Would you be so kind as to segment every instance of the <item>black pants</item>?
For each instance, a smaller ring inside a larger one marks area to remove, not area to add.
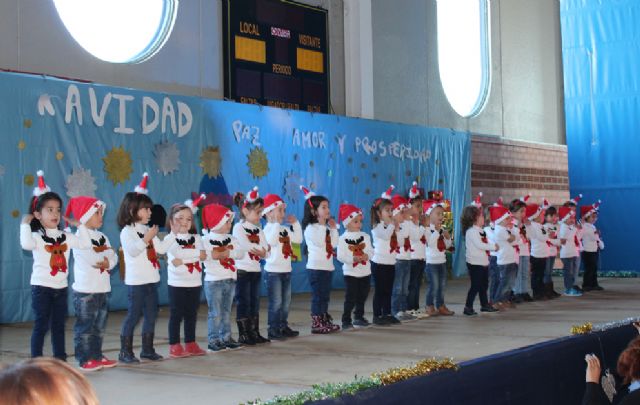
[[[544,275],[546,268],[548,257],[541,258],[530,256],[531,280],[531,287],[535,298],[544,295]]]
[[[424,272],[426,265],[426,261],[422,260],[412,259],[410,266],[410,275],[408,292],[407,303],[407,310],[418,310],[420,307],[420,288],[422,283]]]
[[[346,289],[345,296],[344,311],[342,317],[342,323],[352,323],[351,314],[355,307],[354,315],[354,319],[362,319],[364,316],[364,306],[370,290],[370,283],[371,277],[369,276],[362,277],[344,276],[345,285]]]
[[[238,320],[259,315],[261,282],[261,272],[251,272],[239,269],[237,271],[237,279],[235,293],[235,298],[237,315],[236,316]]]
[[[180,343],[180,324],[184,319],[184,329],[185,343],[195,342],[195,335],[197,315],[198,308],[200,303],[201,287],[178,287],[168,286],[168,290],[170,310],[170,314],[168,326],[169,338],[169,344],[175,344]]]
[[[391,301],[393,286],[395,271],[395,265],[384,265],[371,262],[371,269],[374,282],[373,313],[374,317],[377,317],[385,315],[391,315]]]
[[[465,306],[468,308],[473,308],[473,305],[476,295],[479,295],[481,307],[488,307],[488,301],[487,294],[489,278],[488,266],[472,265],[467,262],[467,269],[472,283],[468,292]]]
[[[584,268],[583,278],[583,282],[582,287],[587,287],[593,288],[598,286],[597,274],[598,264],[599,252],[592,252],[582,251],[582,261]]]

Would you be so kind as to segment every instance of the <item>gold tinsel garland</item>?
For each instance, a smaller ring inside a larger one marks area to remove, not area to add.
[[[446,369],[456,370],[460,367],[452,361],[454,360],[450,359],[439,360],[435,358],[429,358],[419,362],[413,366],[405,367],[392,368],[384,372],[376,373],[372,374],[372,378],[379,380],[382,385],[388,385],[414,377],[427,375],[433,372]]]
[[[593,325],[591,322],[587,322],[581,325],[573,325],[571,328],[571,334],[574,335],[578,335],[591,333],[593,330]]]

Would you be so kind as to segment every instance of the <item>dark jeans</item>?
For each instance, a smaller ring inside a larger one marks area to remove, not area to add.
[[[476,295],[479,295],[480,303],[481,307],[488,307],[488,302],[487,293],[489,278],[489,272],[488,267],[477,265],[472,265],[467,262],[467,269],[472,283],[468,292],[465,306],[468,308],[473,308],[473,305]]]
[[[281,273],[267,272],[268,307],[268,324],[270,329],[277,330],[288,326],[288,318],[291,300],[291,272]]]
[[[344,311],[342,317],[342,324],[348,324],[352,322],[351,314],[355,307],[354,315],[354,319],[362,319],[364,316],[364,306],[370,290],[370,285],[371,277],[369,276],[362,277],[344,276],[345,285],[346,289],[345,296]]]
[[[142,330],[142,334],[153,334],[155,330],[155,325],[158,312],[158,293],[157,289],[159,283],[149,283],[151,284],[133,285],[128,285],[128,303],[127,314],[123,322],[121,330],[121,336],[132,336],[140,318],[144,315]]]
[[[249,272],[242,270],[237,270],[237,279],[235,289],[235,300],[237,307],[237,312],[236,317],[238,320],[259,315],[260,299],[260,292],[261,272]]]
[[[435,307],[438,308],[444,304],[444,289],[446,285],[447,272],[446,263],[438,264],[428,264],[426,266],[426,272],[429,283],[426,296],[426,306],[433,306],[435,301]]]
[[[90,360],[100,361],[103,357],[102,348],[103,339],[108,315],[108,293],[82,293],[73,291],[73,305],[75,310],[76,320],[74,326],[74,335],[75,357],[80,366]]]
[[[539,258],[531,256],[530,258],[531,270],[531,287],[533,291],[534,296],[540,296],[544,294],[544,277],[548,259],[547,257]]]
[[[328,307],[330,299],[333,271],[307,269],[310,284],[312,291],[311,315],[322,315],[328,312]]]
[[[492,302],[497,294],[500,282],[500,272],[497,263],[497,256],[489,256],[489,293],[488,297]]]
[[[374,318],[382,316],[391,315],[391,299],[395,273],[395,265],[384,265],[371,262],[371,269],[374,282],[373,311]]]
[[[39,357],[43,355],[43,347],[46,334],[51,328],[51,339],[54,357],[66,361],[67,355],[65,349],[65,324],[67,313],[67,300],[68,288],[56,289],[42,286],[35,285],[31,286],[32,298],[32,306],[35,318],[31,339],[31,357]]]
[[[422,283],[424,271],[426,264],[425,260],[416,260],[412,259],[411,262],[410,274],[408,291],[407,304],[407,310],[418,310],[420,307],[420,288]]]
[[[582,287],[592,288],[598,286],[597,274],[598,266],[598,260],[599,252],[592,252],[582,251],[582,262],[584,267],[583,280]]]
[[[180,324],[184,319],[184,342],[187,343],[195,342],[196,337],[195,334],[198,308],[200,303],[201,287],[180,287],[168,286],[168,294],[169,298],[170,314],[168,326],[169,342],[171,345],[180,343]]]

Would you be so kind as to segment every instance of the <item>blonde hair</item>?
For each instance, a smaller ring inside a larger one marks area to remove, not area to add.
[[[66,363],[56,359],[40,357],[24,361],[0,370],[0,405],[18,404],[23,405],[37,405],[41,404],[56,405],[100,405],[97,396],[89,381],[81,374]]]

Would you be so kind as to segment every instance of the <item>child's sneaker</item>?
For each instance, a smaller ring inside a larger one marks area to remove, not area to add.
[[[438,311],[440,315],[447,316],[451,316],[455,314],[455,312],[454,311],[450,311],[444,304],[438,308]]]
[[[469,316],[475,316],[479,314],[472,308],[464,307],[463,314]]]
[[[86,372],[102,370],[103,366],[99,361],[94,360],[90,360],[80,365],[80,369],[83,371],[88,371]]]
[[[342,330],[347,330],[355,328],[351,322],[343,322],[342,325]]]
[[[582,293],[572,288],[571,289],[565,290],[564,296],[574,297],[578,297],[582,296]]]
[[[219,341],[215,341],[208,344],[208,351],[211,352],[218,352],[226,349],[226,345],[223,342]]]
[[[226,348],[232,350],[237,349],[243,347],[243,344],[236,341],[232,338],[229,338],[228,340],[223,343]]]
[[[278,328],[269,328],[268,331],[268,338],[271,340],[278,341],[282,341],[286,339],[286,337],[282,334],[280,329]]]
[[[384,316],[387,322],[392,325],[395,324],[400,324],[401,322],[399,319],[391,315],[387,315],[385,316]]]
[[[361,318],[359,319],[355,319],[352,324],[354,328],[366,328],[370,326],[371,325],[367,319],[365,318]]]
[[[284,336],[288,338],[292,337],[296,337],[299,336],[299,331],[293,330],[287,325],[281,329],[281,334]]]
[[[439,312],[437,311],[433,305],[429,305],[426,310],[426,314],[429,316],[435,316],[439,315]]]
[[[489,313],[496,312],[500,311],[493,306],[489,305],[490,306],[482,307],[481,308],[480,312],[487,312]]]
[[[384,316],[374,316],[373,320],[373,324],[379,326],[389,326],[390,324]]]
[[[186,353],[183,347],[180,343],[178,343],[170,345],[169,352],[169,356],[172,358],[179,358],[188,357],[189,355],[190,354]]]
[[[204,355],[207,353],[205,351],[200,348],[198,344],[194,341],[194,342],[185,343],[185,352],[190,356],[199,356]]]
[[[112,368],[117,366],[118,365],[118,361],[108,359],[107,357],[103,356],[100,362],[103,368]]]

